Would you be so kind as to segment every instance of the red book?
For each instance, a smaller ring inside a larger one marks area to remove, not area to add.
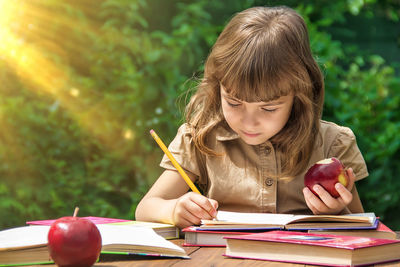
[[[216,231],[202,230],[198,227],[194,226],[190,226],[183,229],[182,230],[185,236],[185,240],[182,246],[201,246],[222,247],[226,247],[226,239],[224,239],[225,236],[244,235],[249,234],[249,232],[225,231]]]
[[[359,266],[400,260],[400,240],[380,239],[364,237],[346,236],[285,231],[272,231],[269,232],[227,237],[227,244],[225,256],[237,258],[244,258],[295,263],[334,266]]]

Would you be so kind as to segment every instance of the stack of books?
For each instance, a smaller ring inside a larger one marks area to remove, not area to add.
[[[201,226],[193,226],[183,229],[185,236],[185,246],[226,246],[226,257],[310,264],[336,266],[350,265],[348,266],[365,265],[400,260],[400,240],[396,240],[396,234],[379,220],[374,213],[365,213],[345,215],[301,215],[279,214],[244,213],[219,211],[216,220],[203,220]]]
[[[312,233],[322,233],[342,235],[350,235],[392,239],[396,239],[396,234],[381,222],[377,218],[374,213],[364,213],[345,215],[302,215],[280,214],[246,213],[219,211],[216,220],[203,220],[201,225],[188,227],[182,230],[185,235],[185,246],[226,246],[226,241],[223,237],[228,236],[276,230],[302,231]]]

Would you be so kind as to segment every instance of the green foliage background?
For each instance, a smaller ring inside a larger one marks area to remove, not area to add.
[[[154,128],[167,144],[175,135],[178,125],[182,123],[181,110],[185,102],[185,91],[192,86],[191,78],[201,75],[202,65],[219,32],[234,13],[255,5],[287,5],[299,11],[307,21],[313,51],[326,76],[326,94],[324,118],[352,128],[368,165],[370,176],[357,184],[366,211],[375,211],[389,227],[400,230],[400,216],[397,211],[400,204],[400,181],[397,175],[400,171],[400,146],[399,75],[400,51],[399,2],[394,0],[302,1],[276,1],[236,0],[232,1],[122,0],[29,0],[30,9],[21,4],[13,22],[8,27],[20,40],[16,51],[22,51],[27,47],[39,55],[29,69],[34,74],[29,77],[5,55],[0,55],[0,208],[0,228],[22,225],[28,220],[49,219],[72,214],[74,207],[79,206],[81,216],[92,215],[134,219],[134,211],[138,202],[161,172],[158,166],[162,153],[147,132]]]

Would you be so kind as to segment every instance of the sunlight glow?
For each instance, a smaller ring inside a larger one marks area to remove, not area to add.
[[[4,62],[9,69],[18,76],[25,89],[29,89],[36,94],[54,99],[54,103],[59,103],[59,107],[69,112],[81,127],[103,143],[112,147],[117,137],[123,140],[133,139],[134,134],[130,129],[121,136],[121,132],[108,133],[110,124],[118,127],[110,127],[114,129],[122,129],[122,124],[110,110],[106,101],[102,96],[98,96],[99,100],[93,106],[93,101],[87,101],[97,94],[96,89],[82,86],[76,81],[71,81],[71,74],[74,70],[70,65],[68,56],[64,49],[66,47],[77,55],[81,54],[81,48],[82,44],[60,31],[59,36],[54,36],[54,28],[61,29],[66,29],[77,32],[96,34],[96,30],[100,25],[80,22],[78,18],[66,12],[61,12],[69,3],[62,1],[0,0],[0,61]],[[7,84],[7,80],[5,76],[0,81],[0,90],[12,90],[15,85]]]
[[[125,131],[124,134],[124,138],[128,140],[132,140],[134,137],[134,132],[130,129],[129,129]]]
[[[30,18],[26,16],[26,10],[35,10],[35,6],[28,5],[26,1],[14,1],[0,0],[0,52],[5,60],[11,68],[13,68],[20,78],[24,81],[31,83],[33,89],[56,95],[56,91],[66,83],[68,74],[53,63],[51,59],[45,57],[43,52],[35,42],[28,41],[24,39],[31,34],[30,31],[34,28],[30,22]],[[21,32],[21,36],[17,35]]]
[[[70,89],[70,95],[74,97],[78,97],[80,93],[80,90],[76,88],[74,88],[74,87]]]
[[[14,5],[13,5],[12,1],[4,0],[0,0],[0,10],[1,14],[0,19],[0,31],[1,33],[1,29],[6,25],[7,25],[10,20],[11,16],[16,10],[15,11],[16,6]]]

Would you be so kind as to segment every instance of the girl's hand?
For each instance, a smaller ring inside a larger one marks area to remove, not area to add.
[[[349,178],[349,183],[347,187],[344,187],[341,183],[336,183],[335,187],[338,192],[340,196],[337,198],[332,197],[322,186],[318,185],[314,185],[313,190],[318,194],[319,198],[316,196],[306,187],[303,190],[304,197],[307,205],[310,209],[315,215],[322,214],[338,214],[352,202],[353,198],[351,191],[355,181],[355,176],[352,169],[348,168],[346,171]]]
[[[177,199],[177,201],[173,213],[173,218],[174,224],[181,228],[187,227],[193,225],[199,225],[202,219],[207,219],[209,220],[215,218],[217,214],[218,202],[214,200],[193,192],[188,192]]]

